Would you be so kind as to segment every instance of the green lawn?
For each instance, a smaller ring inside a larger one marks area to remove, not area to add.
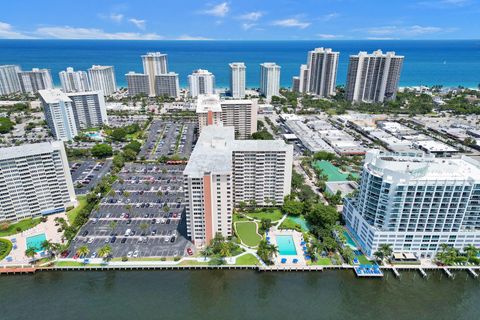
[[[280,209],[276,208],[263,208],[265,209],[261,209],[253,211],[246,212],[246,215],[250,217],[258,220],[265,219],[271,219],[272,222],[280,220],[282,217],[282,213]]]
[[[279,229],[290,229],[295,230],[301,232],[302,232],[302,228],[301,225],[292,220],[287,218],[288,219],[285,219],[279,227]]]
[[[369,260],[363,255],[358,255],[360,256],[356,256],[356,257],[359,261],[360,264],[371,264],[373,263]]]
[[[16,234],[32,228],[39,224],[42,220],[39,218],[28,218],[15,223],[8,225],[7,229],[1,230],[0,231],[0,237],[8,236]]]
[[[307,264],[312,265],[332,265],[332,263],[330,259],[328,258],[319,258],[314,262],[310,262]]]
[[[322,169],[323,173],[324,174],[328,177],[328,181],[347,181],[348,173],[344,173],[340,171],[337,167],[330,162],[325,160],[320,160],[322,161],[315,161],[312,166]],[[354,176],[359,176],[356,174],[351,174]]]
[[[0,261],[7,257],[10,252],[12,249],[12,244],[9,240],[5,239],[0,239]]]
[[[235,228],[237,235],[242,241],[245,245],[252,247],[253,247],[257,246],[262,238],[259,234],[258,236],[256,229],[257,229],[257,224],[254,222],[236,222],[235,224]]]
[[[201,262],[194,260],[183,260],[177,265],[185,265],[189,266],[202,265],[209,265],[209,262]]]
[[[84,264],[83,262],[71,261],[59,261],[54,263],[57,266],[63,267],[61,266],[79,267],[94,267],[101,266],[101,264]]]
[[[72,225],[76,217],[80,212],[87,204],[86,196],[82,195],[83,196],[77,196],[78,204],[76,207],[68,211],[67,214],[69,224]]]
[[[255,265],[259,263],[258,259],[253,255],[251,254],[246,254],[236,259],[236,261],[235,265]]]

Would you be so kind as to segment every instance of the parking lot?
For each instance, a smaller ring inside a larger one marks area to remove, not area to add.
[[[86,194],[92,190],[98,183],[103,177],[106,174],[110,171],[112,163],[111,160],[100,161],[88,160],[86,161],[78,161],[70,163],[70,170],[72,178],[73,183],[75,187],[75,193],[78,195],[82,195]]]
[[[119,174],[119,179],[113,184],[111,192],[103,198],[98,208],[92,212],[89,220],[81,229],[71,245],[68,257],[74,257],[79,247],[86,245],[90,251],[89,257],[95,257],[98,250],[106,244],[111,245],[113,257],[132,257],[136,258],[149,257],[171,257],[187,255],[187,248],[195,250],[193,245],[186,237],[185,209],[182,174],[184,169],[184,165],[127,164]]]
[[[145,143],[138,156],[147,160],[155,160],[163,156],[170,157],[176,155],[182,158],[188,158],[192,152],[196,139],[195,134],[196,122],[184,120],[172,121],[156,120],[152,120]]]

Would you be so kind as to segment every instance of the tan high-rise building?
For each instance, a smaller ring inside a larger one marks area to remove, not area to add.
[[[148,76],[149,89],[150,95],[155,96],[155,88],[156,76],[169,73],[168,72],[167,55],[160,52],[150,52],[145,55],[142,55],[142,60],[143,64],[144,74]]]
[[[186,210],[187,222],[187,232],[193,242],[198,246],[207,245],[217,233],[227,237],[233,235],[232,216],[234,206],[242,202],[254,202],[259,206],[269,205],[273,202],[277,204],[282,204],[285,196],[291,192],[291,185],[293,146],[287,144],[282,140],[235,140],[235,128],[212,125],[203,128],[194,150],[184,171],[185,191],[187,206]]]
[[[205,126],[223,124],[223,126],[231,126],[235,128],[236,139],[249,139],[253,133],[257,131],[257,99],[251,99],[221,100],[219,95],[213,94],[211,95],[199,95],[196,104],[196,110],[200,133]]]

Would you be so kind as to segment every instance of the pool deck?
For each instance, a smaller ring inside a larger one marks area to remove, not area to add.
[[[301,244],[303,240],[302,234],[296,231],[290,230],[280,230],[274,227],[273,226],[268,234],[270,238],[270,243],[277,246],[276,236],[292,236],[295,247],[297,254],[295,255],[282,255],[278,254],[274,259],[274,264],[277,266],[295,267],[296,266],[306,266],[306,262]],[[281,263],[282,259],[286,259],[286,263]],[[297,263],[293,263],[293,259],[297,259],[298,261]]]
[[[33,228],[27,230],[23,232],[13,235],[5,237],[3,238],[10,240],[14,246],[16,244],[17,248],[12,250],[8,256],[12,258],[12,261],[8,262],[5,259],[0,262],[0,265],[21,265],[28,264],[31,259],[25,256],[25,252],[27,248],[27,238],[33,236],[44,233],[47,240],[57,243],[61,243],[62,239],[62,233],[57,232],[58,226],[55,226],[54,218],[61,217],[68,221],[67,217],[65,213],[57,213],[59,214],[47,215],[47,222],[39,224]],[[37,253],[36,258],[40,257]]]

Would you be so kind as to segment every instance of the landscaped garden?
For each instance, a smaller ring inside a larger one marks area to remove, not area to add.
[[[67,215],[70,226],[74,222],[76,217],[85,207],[87,205],[87,201],[86,196],[77,196],[78,204],[75,208],[71,208],[73,209],[67,211]]]
[[[0,261],[4,259],[9,254],[12,249],[12,244],[9,240],[5,239],[0,239]]]
[[[253,255],[251,254],[244,254],[236,259],[236,261],[235,265],[255,265],[259,263],[258,259]]]
[[[240,222],[236,222],[234,226],[235,228],[236,233],[239,239],[246,245],[250,247],[254,247],[258,246],[259,243],[262,238],[257,232],[257,228],[258,228],[256,223],[252,221],[242,221]]]
[[[246,216],[258,220],[265,219],[269,219],[273,222],[280,220],[282,217],[282,213],[280,209],[276,208],[259,208],[254,210],[245,212]]]
[[[13,235],[24,231],[32,228],[41,223],[41,218],[28,218],[12,224],[5,222],[0,223],[0,237],[3,237]]]

